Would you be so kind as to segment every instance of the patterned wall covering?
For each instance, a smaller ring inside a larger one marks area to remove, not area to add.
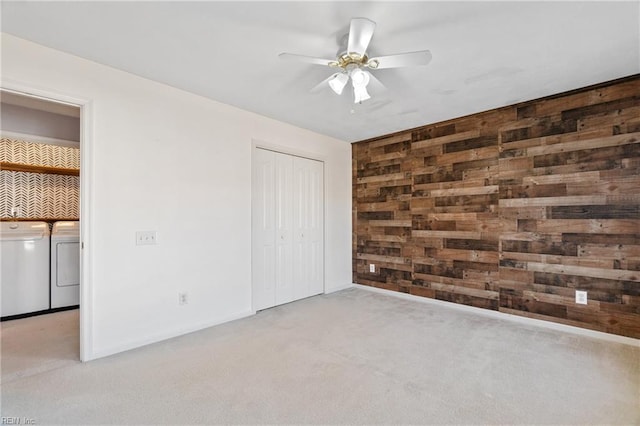
[[[80,154],[78,148],[65,147],[39,143],[33,143],[22,140],[11,139],[7,138],[0,138],[0,161],[41,166],[80,169]]]
[[[20,207],[19,218],[56,218],[79,218],[79,176],[74,176],[20,172],[0,170],[0,217],[7,218],[11,216],[11,210],[15,205]],[[0,142],[0,161],[7,162],[43,166],[66,168],[79,168],[80,162],[79,149],[74,148],[28,142],[21,140],[2,138]]]
[[[640,75],[540,100],[510,106],[353,144],[353,275],[356,283],[523,316],[633,337],[640,338]],[[588,291],[587,305],[575,302],[575,290]]]

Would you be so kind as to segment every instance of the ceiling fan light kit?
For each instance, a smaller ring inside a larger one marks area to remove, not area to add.
[[[370,82],[370,78],[368,73],[359,68],[354,68],[350,74],[351,79],[354,90],[354,103],[360,103],[371,98],[371,97],[367,91],[367,86]]]
[[[295,54],[283,53],[279,55],[282,59],[298,61],[341,69],[341,71],[330,77],[317,87],[321,87],[327,81],[329,86],[336,94],[341,95],[349,79],[351,79],[354,92],[354,103],[360,103],[371,98],[367,90],[367,86],[372,78],[371,74],[362,68],[367,68],[373,70],[387,68],[395,68],[422,65],[427,65],[432,59],[431,53],[427,50],[401,54],[389,55],[370,59],[366,52],[373,35],[377,23],[365,18],[353,18],[350,23],[347,50],[337,56],[336,60],[330,60]],[[380,84],[376,78],[376,84]]]
[[[362,102],[371,98],[365,87],[354,87],[354,103],[359,104],[357,103],[362,103]]]
[[[332,76],[328,83],[330,87],[337,95],[341,95],[349,79],[348,75],[344,73],[337,73]]]

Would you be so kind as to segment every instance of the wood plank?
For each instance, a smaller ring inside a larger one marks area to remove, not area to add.
[[[430,196],[434,197],[451,196],[475,195],[482,194],[491,194],[498,193],[499,187],[496,185],[491,185],[487,186],[469,187],[436,190],[430,190]]]
[[[526,207],[549,206],[565,206],[589,204],[598,205],[603,205],[607,203],[607,199],[605,195],[596,194],[598,195],[575,196],[555,197],[523,198],[503,199],[499,199],[499,207]]]
[[[612,136],[612,128],[600,128],[585,131],[568,133],[556,135],[537,137],[510,142],[505,142],[500,145],[502,151],[519,150],[530,147],[552,145],[581,140],[585,140],[594,139]]]
[[[498,146],[489,147],[456,152],[442,155],[436,159],[436,164],[440,165],[460,163],[490,158],[492,159],[498,157]]]
[[[617,135],[605,138],[600,138],[561,143],[559,144],[531,147],[526,150],[528,156],[535,156],[546,155],[556,153],[561,153],[573,151],[577,151],[607,147],[624,145],[636,143],[640,141],[640,132],[636,133]]]
[[[367,144],[367,147],[372,148],[377,148],[402,142],[407,142],[411,141],[411,134],[404,133],[371,142]]]
[[[625,178],[614,178],[596,182],[577,182],[567,184],[567,195],[572,196],[577,195],[577,196],[593,194],[594,193],[610,195],[608,194],[623,195],[621,194],[637,195],[640,191],[640,178],[636,176]]]
[[[474,221],[478,219],[479,213],[434,213],[430,210],[426,215],[427,220],[440,221]]]
[[[548,219],[546,220],[536,221],[536,231],[542,233],[578,233],[601,234],[632,234],[640,232],[640,219]]]
[[[640,257],[640,246],[634,245],[621,245],[583,244],[578,246],[577,253],[578,257],[590,257],[612,259],[624,259],[634,257]]]
[[[23,218],[1,217],[0,221],[5,222],[11,222],[18,221],[16,222],[30,221],[47,222],[52,223],[58,221],[78,221],[79,219],[78,217],[68,218],[51,217],[39,218]]]
[[[367,183],[381,182],[388,183],[394,181],[403,181],[406,177],[404,172],[399,173],[395,173],[382,175],[376,175],[368,177],[358,178],[357,181],[358,184]]]
[[[424,183],[417,183],[414,175],[414,186],[413,184],[414,191],[420,190],[429,191],[435,190],[456,189],[478,187],[483,187],[487,185],[486,177],[482,178],[474,179],[466,179],[455,181],[440,182]]]
[[[600,171],[590,171],[588,172],[578,172],[574,173],[531,176],[527,176],[522,179],[522,183],[525,185],[545,185],[561,183],[567,184],[570,183],[599,183],[601,180]]]
[[[397,159],[401,159],[405,157],[407,152],[403,151],[399,151],[401,152],[394,152],[382,154],[371,156],[370,162],[373,163],[389,160]]]
[[[511,252],[504,252],[500,254],[500,259],[503,260],[513,261],[523,263],[539,263],[559,265],[575,266],[591,268],[608,269],[613,269],[613,263],[611,259],[604,259],[582,258],[566,256],[535,253]],[[525,264],[524,268],[528,268]]]
[[[383,235],[375,234],[377,235],[372,235],[368,237],[369,242],[370,241],[387,242],[393,242],[404,243],[408,242],[409,238],[404,236],[388,235]]]
[[[40,174],[51,174],[60,175],[79,176],[80,174],[79,169],[64,168],[56,167],[44,166],[40,166],[17,163],[6,162],[2,161],[0,164],[0,170],[19,172],[35,173]]]
[[[399,209],[402,210],[408,210],[410,206],[408,202],[406,202],[406,205],[399,204],[403,201],[393,200],[395,201],[375,202],[357,203],[358,211],[390,211],[392,212]]]
[[[605,205],[588,205],[566,206],[556,206],[548,208],[548,219],[631,219],[640,218],[640,204],[624,205],[626,204],[616,205],[607,204]],[[538,219],[545,219],[543,218],[535,218]]]
[[[457,260],[478,262],[491,263],[498,263],[498,251],[493,252],[489,251],[456,249],[439,249],[441,250],[436,250],[437,258],[445,260]]]
[[[412,230],[412,237],[421,238],[446,238],[469,239],[481,239],[481,232],[471,232],[449,231],[442,231],[420,230]]]
[[[412,142],[412,149],[419,149],[436,145],[441,145],[452,142],[470,139],[480,136],[479,130],[471,130],[464,132],[456,133],[449,135],[443,136]]]
[[[640,271],[633,271],[609,269],[597,268],[592,268],[577,266],[529,262],[527,265],[527,270],[537,272],[546,272],[559,274],[578,275],[596,278],[630,281],[635,282],[640,282]]]
[[[357,253],[357,259],[362,260],[366,260],[370,262],[382,262],[390,264],[403,264],[403,265],[407,263],[407,259],[402,257],[398,257],[379,255],[363,253]]]
[[[409,219],[405,219],[403,220],[369,220],[367,225],[374,227],[411,227],[413,222]]]
[[[539,206],[535,207],[518,207],[514,208],[508,207],[501,207],[499,210],[499,214],[500,218],[517,220],[518,219],[538,219],[542,220],[547,218],[547,213],[548,209],[544,206]]]

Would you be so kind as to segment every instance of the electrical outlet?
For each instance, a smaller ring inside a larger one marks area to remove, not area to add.
[[[375,273],[376,271],[375,264],[371,264],[370,263],[369,268],[370,273]]]
[[[179,292],[178,295],[178,304],[180,305],[184,305],[188,304],[188,293],[184,292]]]
[[[582,304],[586,305],[587,303],[587,291],[583,291],[577,290],[575,292],[575,303],[578,304]]]
[[[11,208],[10,214],[12,217],[16,217],[20,216],[20,206],[16,206]]]
[[[157,243],[157,240],[156,231],[139,231],[137,232],[136,233],[136,245],[153,245]]]

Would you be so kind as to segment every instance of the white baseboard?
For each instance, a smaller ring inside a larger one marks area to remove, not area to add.
[[[254,315],[256,311],[248,310],[224,318],[187,327],[177,329],[166,332],[160,333],[140,339],[93,352],[88,359],[83,361],[90,361],[127,351],[158,342],[187,334],[218,325],[232,321],[248,317]]]
[[[407,300],[430,304],[452,309],[464,311],[489,317],[499,319],[556,330],[617,343],[640,347],[640,339],[617,335],[553,322],[521,316],[465,305],[393,291],[364,285],[353,283],[351,287],[391,296]]]
[[[342,286],[332,288],[328,290],[325,290],[324,294],[329,294],[344,290],[350,288],[352,288],[354,284],[350,283]]]

